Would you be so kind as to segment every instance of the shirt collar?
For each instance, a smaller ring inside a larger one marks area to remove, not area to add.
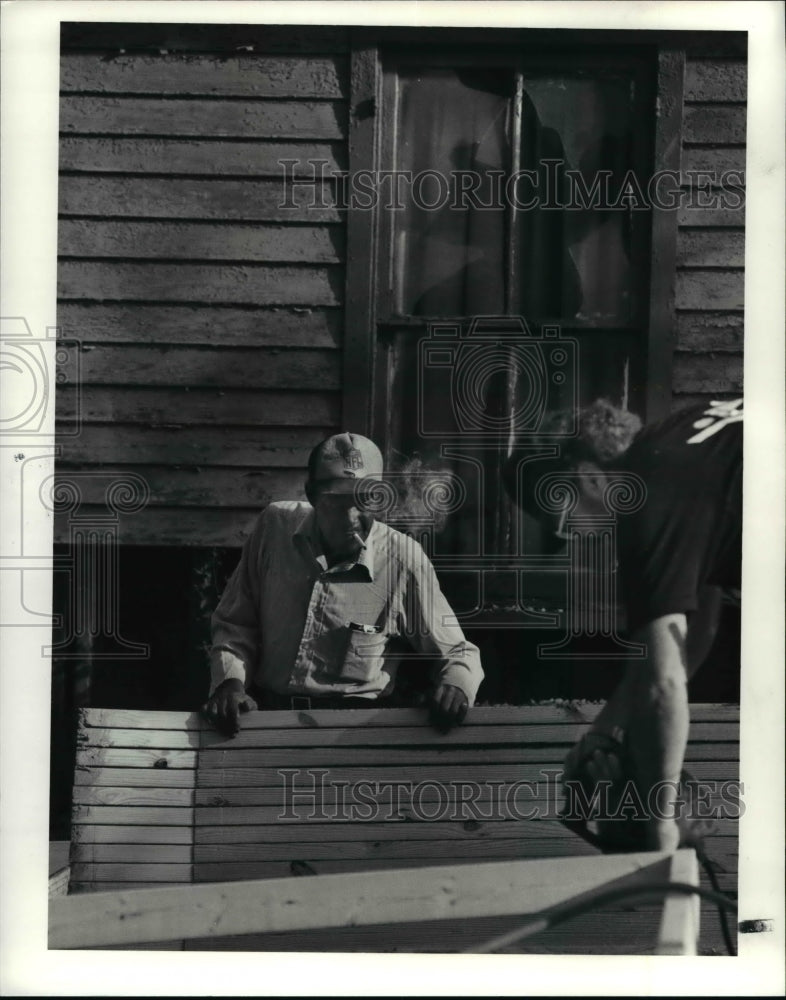
[[[323,548],[321,537],[317,527],[315,512],[311,507],[293,534],[293,543],[300,552],[319,564],[323,572],[346,572],[358,566],[364,569],[370,581],[374,580],[374,556],[375,538],[379,525],[374,521],[366,541],[366,548],[361,548],[356,560],[339,563],[328,569],[327,561]]]

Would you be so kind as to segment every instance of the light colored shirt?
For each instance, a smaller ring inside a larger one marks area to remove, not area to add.
[[[373,698],[392,692],[398,665],[406,655],[439,660],[439,681],[461,688],[472,705],[483,676],[478,648],[467,640],[440,587],[433,567],[419,543],[383,523],[375,522],[357,559],[329,567],[321,545],[313,508],[303,501],[272,502],[261,515],[244,546],[239,563],[212,618],[211,692],[226,679],[233,678],[279,693]]]

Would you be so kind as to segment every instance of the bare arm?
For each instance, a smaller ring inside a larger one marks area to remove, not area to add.
[[[669,614],[650,622],[636,634],[635,639],[646,644],[647,654],[645,658],[631,663],[628,672],[633,674],[627,741],[632,766],[641,794],[648,795],[647,805],[650,816],[647,829],[647,846],[652,849],[671,849],[677,846],[679,835],[676,824],[669,814],[677,795],[676,787],[683,764],[689,729],[689,709],[687,689],[688,669],[686,645],[687,625],[685,614]],[[662,789],[655,799],[650,793],[656,786]]]

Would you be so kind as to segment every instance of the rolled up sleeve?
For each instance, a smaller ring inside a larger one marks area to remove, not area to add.
[[[442,662],[439,673],[440,682],[458,687],[466,694],[469,704],[474,704],[480,684],[484,676],[478,647],[466,639],[453,610],[442,592],[434,568],[425,553],[418,547],[411,566],[407,599],[405,603],[407,622],[407,636],[418,652],[438,657]]]

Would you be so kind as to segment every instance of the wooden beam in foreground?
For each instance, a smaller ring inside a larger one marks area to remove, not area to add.
[[[671,854],[656,852],[645,853],[426,867],[422,868],[241,882],[230,882],[86,894],[50,900],[49,947],[55,949],[140,944],[196,938],[327,928],[350,927],[396,922],[532,914],[572,899],[586,898],[613,885],[646,883],[670,877]],[[669,921],[669,940],[678,940],[677,926],[685,914],[678,911]]]
[[[660,955],[696,955],[700,921],[700,901],[697,895],[674,894],[666,897],[663,908],[656,953]],[[699,886],[699,873],[697,856],[693,850],[679,850],[672,856],[668,881],[687,883],[695,886]]]

